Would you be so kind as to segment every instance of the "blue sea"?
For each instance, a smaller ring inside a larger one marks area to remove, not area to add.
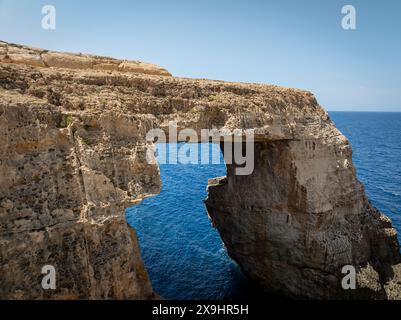
[[[143,256],[154,290],[166,299],[250,299],[264,294],[243,275],[237,265],[229,257],[216,230],[212,228],[205,209],[203,201],[207,196],[206,187],[209,178],[225,175],[225,167],[222,160],[219,164],[161,164],[162,191],[159,195],[146,199],[142,203],[127,210],[127,220],[137,231]],[[330,116],[337,126],[350,141],[354,150],[353,157],[359,179],[364,183],[368,196],[374,205],[391,218],[400,235],[401,233],[401,113],[330,112]],[[220,151],[218,145],[208,144],[209,153]],[[202,145],[198,145],[200,155]]]

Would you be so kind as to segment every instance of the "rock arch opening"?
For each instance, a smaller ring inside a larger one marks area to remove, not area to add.
[[[214,143],[202,143],[191,145],[197,148],[198,163],[186,164],[178,159],[177,163],[159,163],[162,185],[161,193],[146,199],[140,204],[128,209],[126,213],[128,223],[136,230],[144,259],[154,290],[164,298],[173,299],[225,299],[246,298],[257,293],[258,289],[242,273],[239,267],[228,255],[217,230],[213,228],[205,207],[204,201],[207,196],[207,187],[209,179],[226,175],[226,167],[219,145]],[[167,151],[168,156],[176,150],[184,147],[185,142],[177,143],[157,143],[158,154]],[[204,163],[206,158],[210,159],[208,163]]]

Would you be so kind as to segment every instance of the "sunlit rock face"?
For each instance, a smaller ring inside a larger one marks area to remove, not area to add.
[[[236,164],[227,164],[227,177],[211,180],[206,205],[213,222],[219,231],[229,253],[249,276],[266,289],[290,296],[313,298],[387,298],[400,298],[400,275],[398,242],[391,222],[370,205],[355,175],[349,142],[336,128],[310,92],[267,85],[233,83],[172,77],[166,70],[150,64],[118,60],[90,55],[58,53],[0,42],[0,236],[0,298],[91,299],[150,299],[155,297],[142,260],[135,233],[126,223],[124,209],[161,191],[158,164],[149,164],[146,159],[146,135],[152,128],[162,128],[168,134],[168,123],[174,121],[178,128],[192,128],[199,133],[203,129],[217,129],[227,132],[237,129],[255,129],[255,167],[251,175],[241,176],[235,174]],[[357,290],[345,291],[341,289],[341,266],[351,264],[357,268]],[[58,273],[56,290],[43,290],[41,269],[45,265],[53,265]]]
[[[399,260],[399,250],[395,231],[388,218],[380,214],[366,199],[362,185],[357,181],[351,162],[350,148],[340,140],[336,144],[314,139],[310,140],[287,140],[255,143],[255,170],[251,176],[239,176],[234,174],[235,165],[227,166],[227,178],[209,180],[209,196],[206,202],[209,213],[225,244],[230,255],[250,277],[268,290],[293,297],[304,298],[379,298],[393,297],[399,295],[399,286],[387,287],[394,280],[393,267]],[[340,282],[344,276],[341,272],[344,265],[355,266],[357,273],[356,290],[344,290]]]

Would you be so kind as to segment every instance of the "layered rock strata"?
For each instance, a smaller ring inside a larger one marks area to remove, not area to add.
[[[0,42],[0,180],[0,298],[23,299],[27,298],[46,299],[149,299],[155,296],[142,261],[135,232],[126,224],[124,209],[160,192],[161,186],[158,165],[146,162],[146,135],[153,127],[167,131],[169,122],[175,121],[179,128],[218,129],[227,132],[237,129],[255,129],[255,171],[249,176],[235,176],[235,164],[227,164],[227,177],[211,179],[206,204],[210,217],[220,233],[230,255],[248,275],[266,289],[295,297],[318,298],[400,298],[400,258],[396,232],[389,219],[372,207],[356,177],[349,142],[335,127],[328,115],[310,92],[267,85],[234,83],[173,77],[165,70],[153,65],[88,55],[59,53]],[[357,268],[357,289],[344,291],[341,286],[341,267],[350,264]],[[41,267],[53,264],[57,271],[57,289],[43,291]]]

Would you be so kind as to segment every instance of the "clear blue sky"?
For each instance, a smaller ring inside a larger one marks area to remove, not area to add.
[[[401,0],[283,0],[277,1],[173,0],[116,1],[0,0],[0,39],[11,42],[31,45],[48,49],[99,54],[122,58],[143,60],[161,65],[177,76],[275,84],[306,89],[314,92],[321,104],[330,110],[401,111]],[[57,10],[57,30],[47,32],[41,28],[41,7],[46,4],[53,4]],[[341,7],[346,4],[353,4],[357,11],[357,31],[344,31],[341,26]]]

